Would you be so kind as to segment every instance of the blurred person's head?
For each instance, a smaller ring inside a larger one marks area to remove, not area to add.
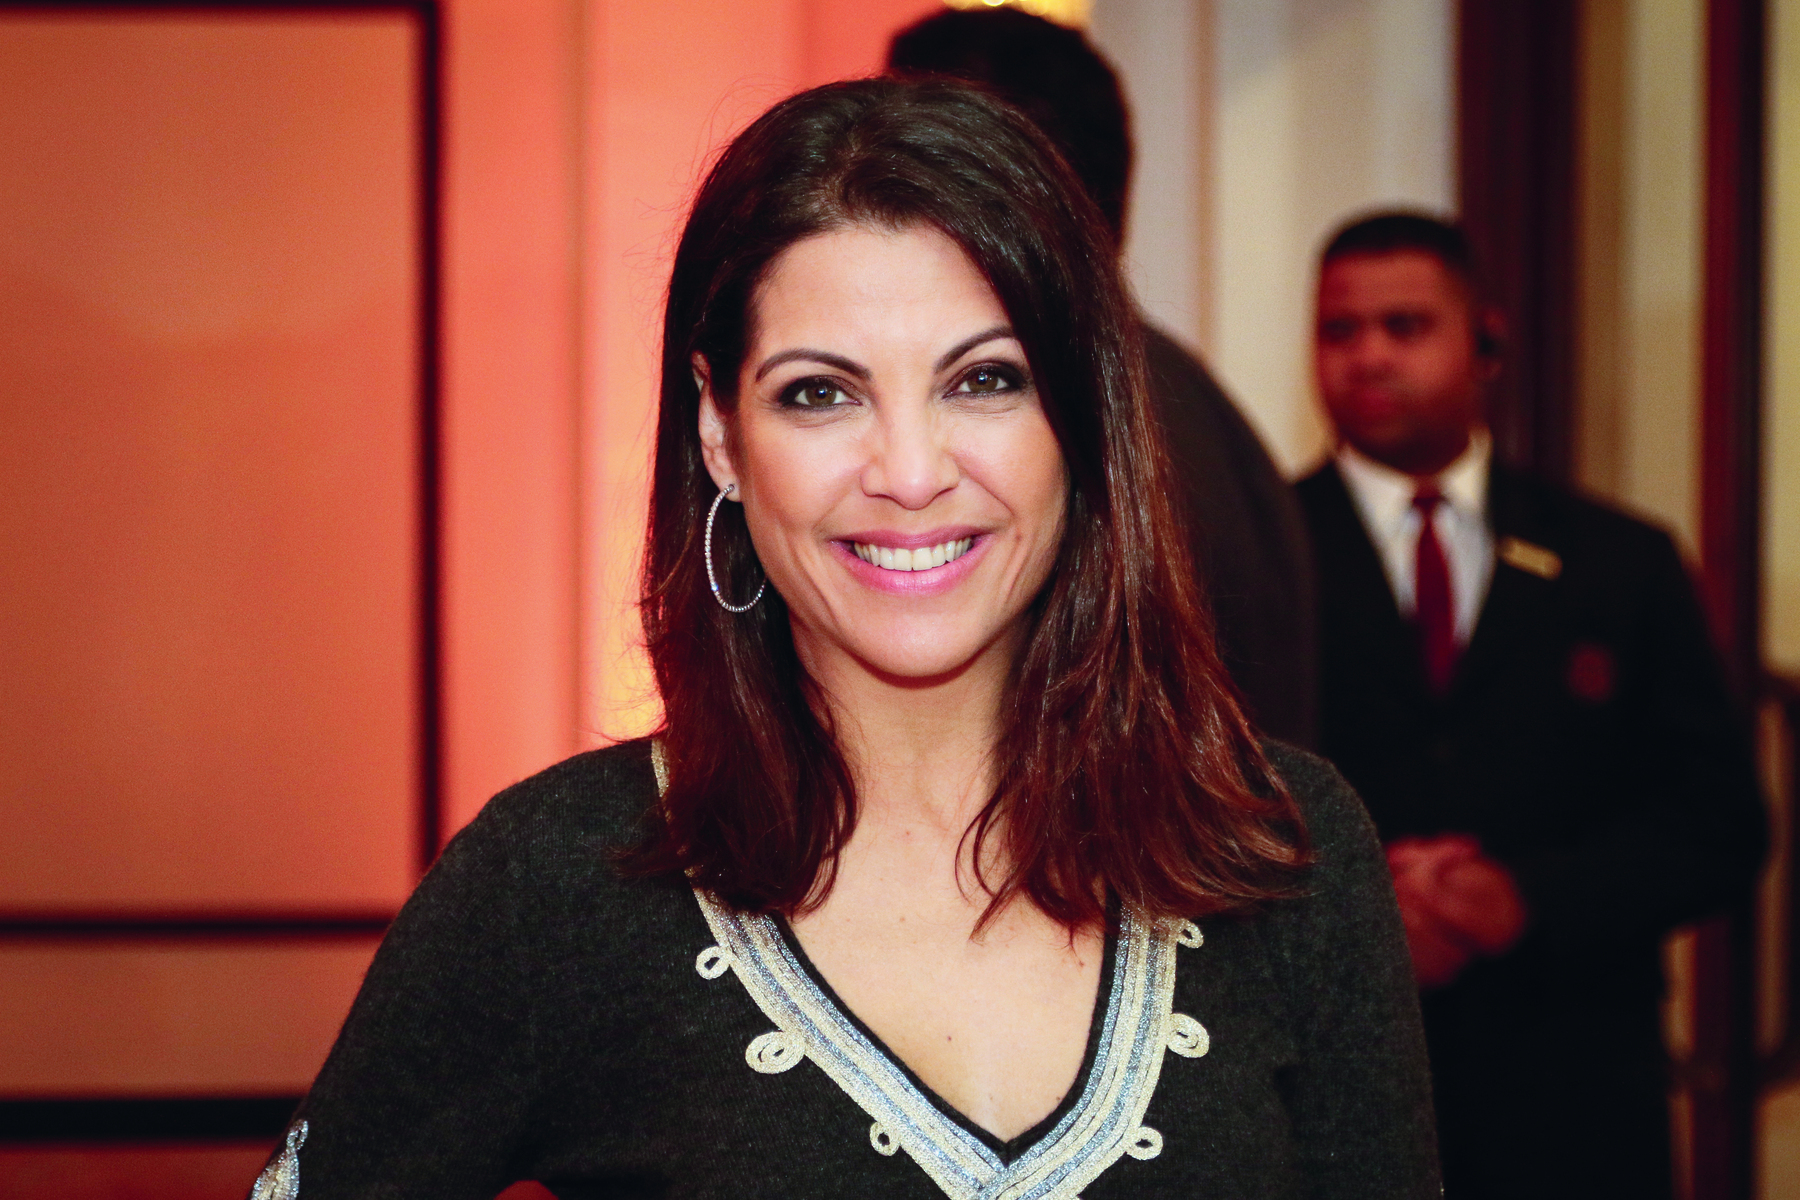
[[[1115,246],[1123,245],[1123,230],[1133,153],[1128,112],[1115,71],[1081,32],[1010,7],[979,10],[950,10],[925,18],[895,35],[889,48],[888,65],[896,74],[946,74],[985,86],[1027,113],[1050,138],[1071,165],[1106,218]]]
[[[1457,459],[1486,420],[1484,393],[1500,367],[1501,340],[1498,313],[1485,302],[1474,257],[1466,235],[1454,224],[1417,213],[1393,212],[1364,217],[1340,229],[1326,244],[1320,260],[1314,340],[1315,373],[1321,399],[1340,439],[1373,460],[1413,475],[1433,475]]]

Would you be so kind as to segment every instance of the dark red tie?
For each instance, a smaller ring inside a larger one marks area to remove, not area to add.
[[[1433,516],[1444,497],[1434,488],[1428,485],[1420,488],[1412,501],[1420,516],[1420,530],[1417,544],[1415,580],[1415,615],[1426,678],[1433,692],[1441,696],[1448,690],[1457,657],[1454,611],[1447,559],[1435,531]]]

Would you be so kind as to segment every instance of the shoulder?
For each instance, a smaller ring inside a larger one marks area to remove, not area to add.
[[[1348,492],[1334,463],[1328,458],[1324,463],[1294,483],[1293,488],[1309,518],[1315,518],[1320,513],[1334,507],[1347,507],[1349,503]]]
[[[1349,860],[1362,860],[1381,855],[1375,827],[1359,797],[1333,764],[1317,755],[1280,741],[1268,740],[1263,743],[1264,752],[1299,807],[1314,856],[1314,874],[1334,872]]]
[[[1492,471],[1490,509],[1496,522],[1511,520],[1542,522],[1574,533],[1604,537],[1622,537],[1636,543],[1668,540],[1669,534],[1660,524],[1600,499],[1511,468],[1496,464]]]
[[[1664,572],[1679,568],[1680,555],[1670,534],[1660,525],[1607,503],[1517,471],[1497,466],[1493,474],[1489,501],[1490,518],[1504,558],[1508,538],[1522,538],[1554,551],[1577,581],[1612,578],[1621,584],[1631,583],[1645,572]]]
[[[589,871],[599,864],[610,864],[614,852],[637,842],[657,795],[648,739],[641,739],[575,755],[501,791],[487,803],[476,817],[452,840],[443,857],[526,864],[541,872],[560,863],[580,863]]]
[[[423,955],[432,962],[458,962],[478,958],[519,956],[537,963],[578,960],[615,961],[630,948],[655,943],[671,929],[682,929],[699,917],[685,884],[676,878],[635,876],[621,869],[620,854],[641,841],[657,795],[647,742],[632,742],[575,756],[500,792],[451,840],[408,901],[383,947],[390,964],[413,962]]]

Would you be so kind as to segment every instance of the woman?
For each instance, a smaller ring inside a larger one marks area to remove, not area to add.
[[[657,739],[582,755],[500,795],[446,852],[390,932],[339,1041],[260,1188],[263,1195],[487,1197],[523,1177],[565,1196],[1435,1196],[1429,1098],[1409,968],[1381,853],[1356,800],[1323,763],[1254,740],[1224,681],[1167,502],[1164,459],[1146,410],[1133,324],[1098,213],[1029,122],[985,95],[951,84],[868,81],[821,88],[781,103],[732,143],[703,184],[676,256],[668,302],[643,614],[668,719]]]

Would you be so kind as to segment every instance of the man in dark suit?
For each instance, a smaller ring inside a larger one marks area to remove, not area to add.
[[[1336,458],[1297,486],[1313,540],[1321,606],[1321,746],[1363,795],[1387,848],[1419,979],[1434,1073],[1448,1197],[1669,1197],[1666,1078],[1659,1026],[1660,940],[1673,926],[1723,906],[1750,886],[1763,848],[1762,811],[1745,729],[1729,698],[1691,586],[1669,536],[1647,524],[1492,463],[1483,394],[1497,367],[1498,325],[1480,303],[1468,245],[1458,228],[1421,216],[1388,213],[1347,226],[1327,245],[1320,270],[1315,349],[1318,387],[1341,442]]]
[[[1181,489],[1179,508],[1214,616],[1225,660],[1258,726],[1274,736],[1309,747],[1316,743],[1316,651],[1311,563],[1299,508],[1254,431],[1199,361],[1147,321],[1143,326],[1152,387]],[[1132,154],[1128,114],[1115,72],[1079,32],[1012,8],[936,13],[895,35],[888,62],[895,71],[951,75],[986,85],[1027,112],[1061,149],[1107,218],[1116,245],[1121,247]]]

